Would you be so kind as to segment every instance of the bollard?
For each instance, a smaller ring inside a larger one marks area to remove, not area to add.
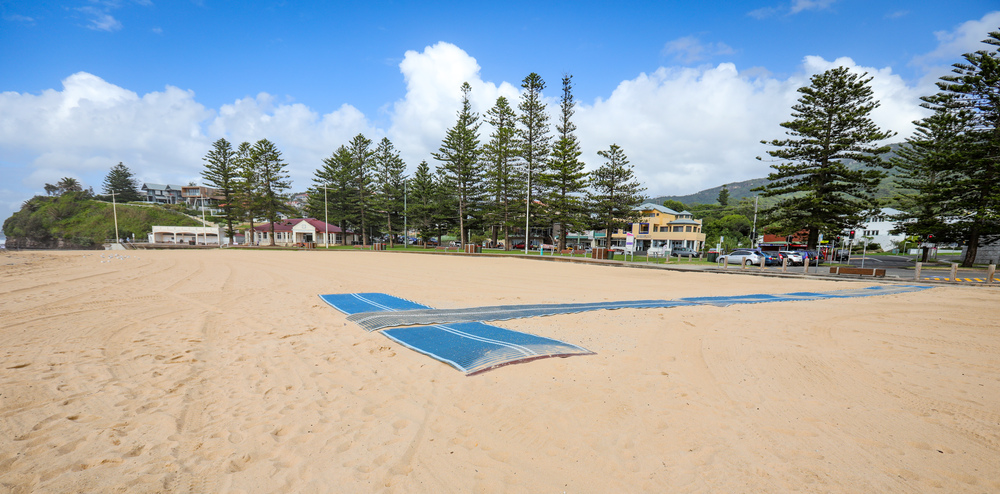
[[[993,283],[996,269],[996,264],[990,264],[988,266],[986,278],[986,283],[989,284]]]
[[[742,262],[741,260],[741,269],[747,269],[747,265],[748,263],[746,259],[745,258]]]
[[[808,258],[804,259],[803,268],[803,272],[804,274],[808,274],[809,272],[809,268],[810,262]]]
[[[766,258],[761,258],[760,265],[759,267],[762,272],[765,268],[766,262]]]
[[[957,277],[957,273],[958,263],[951,263],[950,278],[951,281],[958,281]]]
[[[692,262],[693,256],[688,256],[688,261],[690,264],[691,260]]]
[[[727,269],[728,267],[728,257],[724,257],[723,262],[723,269]]]
[[[786,256],[783,260],[782,258],[782,273],[787,273],[788,259]]]
[[[921,278],[921,273],[922,263],[920,262],[915,262],[915,275],[914,279],[916,280],[920,280]]]

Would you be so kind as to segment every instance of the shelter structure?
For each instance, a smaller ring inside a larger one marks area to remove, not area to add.
[[[209,245],[219,245],[221,239],[224,239],[222,227],[210,227],[206,226],[202,227],[190,226],[153,226],[152,231],[148,236],[149,243],[174,244]]]

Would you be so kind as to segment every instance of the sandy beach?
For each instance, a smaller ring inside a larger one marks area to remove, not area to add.
[[[606,311],[504,321],[496,325],[581,345],[596,355],[544,359],[500,368],[471,377],[375,333],[366,333],[316,297],[327,293],[384,292],[441,309],[506,304],[584,302],[856,288],[873,283],[661,271],[500,258],[384,252],[214,251],[102,251],[0,253],[0,491],[18,493],[123,492],[211,493],[436,492],[1000,492],[1000,288],[941,286],[919,292],[879,297],[730,306]]]

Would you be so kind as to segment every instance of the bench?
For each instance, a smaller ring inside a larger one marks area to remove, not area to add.
[[[844,274],[864,276],[885,277],[885,269],[879,268],[864,268],[842,267],[830,267],[830,274]]]

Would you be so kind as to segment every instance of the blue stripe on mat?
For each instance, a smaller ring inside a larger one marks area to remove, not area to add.
[[[549,357],[594,354],[589,350],[561,341],[506,329],[478,322],[442,325],[397,328],[381,331],[385,336],[407,347],[448,364],[469,375],[486,371],[503,365]]]
[[[430,309],[430,307],[397,297],[382,293],[354,293],[350,294],[336,294],[320,295],[319,297],[334,308],[348,315],[364,312],[409,310]]]
[[[584,348],[561,341],[497,327],[478,322],[455,324],[399,328],[382,331],[383,335],[413,350],[443,362],[469,375],[475,374],[505,365],[556,356],[589,355],[594,353]],[[387,312],[426,309],[430,307],[390,295],[377,293],[319,295],[322,300],[345,314],[382,311]]]

